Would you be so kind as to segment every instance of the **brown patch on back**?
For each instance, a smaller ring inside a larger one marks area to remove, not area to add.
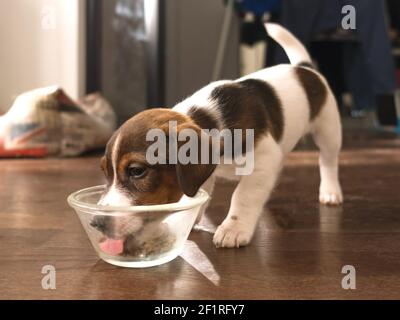
[[[235,129],[254,129],[255,141],[263,134],[268,131],[277,142],[281,140],[283,133],[283,127],[284,123],[283,114],[280,101],[274,89],[265,81],[253,79],[249,79],[238,82],[234,82],[217,87],[212,92],[211,97],[218,102],[218,108],[222,114],[225,127],[232,130]]]
[[[300,67],[296,67],[295,70],[296,75],[305,91],[309,105],[310,111],[310,120],[313,120],[319,113],[326,101],[328,93],[326,85],[323,82],[318,74],[308,69]]]

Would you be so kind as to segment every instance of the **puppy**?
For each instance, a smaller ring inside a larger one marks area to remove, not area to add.
[[[117,130],[108,143],[101,165],[107,180],[107,188],[99,203],[106,205],[135,205],[172,203],[177,201],[184,195],[193,197],[202,186],[211,195],[216,176],[237,178],[239,182],[232,196],[230,208],[225,219],[216,231],[213,240],[217,247],[237,247],[247,245],[252,238],[259,216],[275,185],[285,157],[305,134],[311,133],[320,151],[319,165],[321,181],[319,191],[319,202],[328,205],[338,205],[344,201],[338,177],[338,157],[341,147],[341,123],[335,98],[325,78],[313,69],[311,59],[303,45],[287,30],[277,24],[267,23],[266,27],[269,35],[284,48],[290,60],[291,65],[280,65],[262,70],[233,81],[225,80],[211,83],[170,109],[152,109],[141,112],[130,119]],[[192,129],[200,135],[206,129],[228,130],[228,131],[252,129],[254,133],[254,166],[251,174],[239,176],[235,174],[236,164],[213,164],[179,163],[151,164],[147,161],[146,153],[152,142],[146,139],[148,131],[157,127],[168,135],[168,125],[172,120],[175,124],[178,133],[184,129]],[[103,222],[103,229],[113,229],[112,232],[123,238],[129,236],[130,228],[121,228],[110,223],[105,227]]]

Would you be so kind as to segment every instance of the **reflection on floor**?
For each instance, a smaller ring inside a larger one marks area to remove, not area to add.
[[[261,218],[253,241],[249,247],[237,249],[216,249],[212,243],[212,231],[223,219],[227,212],[230,194],[234,187],[231,183],[220,181],[208,212],[198,231],[193,231],[182,256],[168,264],[150,269],[134,270],[114,267],[98,260],[77,218],[66,203],[66,195],[78,189],[103,182],[98,163],[98,155],[76,159],[24,160],[0,161],[0,288],[0,298],[79,298],[204,299],[250,299],[315,298],[320,299],[343,298],[400,298],[400,165],[400,138],[353,132],[346,137],[341,158],[341,179],[345,197],[345,204],[338,208],[321,206],[317,202],[318,183],[317,152],[305,143],[289,157],[279,183]],[[42,268],[46,264],[54,265],[57,272],[57,290],[41,290]],[[343,290],[340,283],[345,275],[340,272],[346,264],[356,268],[356,290]]]

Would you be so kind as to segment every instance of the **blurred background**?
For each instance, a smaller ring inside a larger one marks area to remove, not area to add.
[[[399,200],[400,162],[400,0],[0,0],[0,299],[315,299],[400,299],[400,204]],[[262,23],[266,20],[282,23],[308,47],[316,66],[328,79],[338,101],[344,130],[343,149],[340,156],[340,177],[345,199],[343,206],[318,206],[318,154],[310,138],[302,139],[297,150],[288,156],[279,182],[260,219],[253,244],[243,250],[215,250],[212,233],[229,212],[229,202],[236,184],[222,179],[218,182],[210,205],[197,232],[192,232],[181,257],[162,267],[132,271],[113,268],[98,260],[78,219],[67,204],[67,196],[79,189],[106,183],[99,164],[104,147],[119,124],[148,107],[171,107],[213,80],[234,79],[265,67],[287,62],[284,52],[266,34]],[[343,290],[344,268],[357,267],[357,290]],[[57,267],[57,290],[42,290],[40,285],[49,279],[43,268]]]
[[[400,2],[395,0],[201,0],[1,0],[0,5],[0,37],[2,44],[0,55],[0,114],[7,112],[18,95],[32,89],[54,85],[61,87],[73,100],[93,92],[101,92],[115,110],[119,124],[146,107],[171,106],[213,80],[224,78],[232,79],[270,65],[286,62],[285,53],[269,39],[263,28],[262,22],[268,20],[281,23],[296,35],[309,49],[318,68],[328,79],[335,92],[343,117],[372,130],[399,130],[398,120],[400,113],[397,92],[399,86],[400,26]],[[355,7],[355,21],[351,20],[352,11],[342,11],[345,4]],[[355,22],[355,28],[343,29],[344,18],[350,28]]]

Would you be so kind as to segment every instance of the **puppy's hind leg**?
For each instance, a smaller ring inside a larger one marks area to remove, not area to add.
[[[213,238],[214,244],[218,247],[225,247],[229,248],[243,246],[248,244],[252,238],[258,219],[262,211],[264,205],[268,199],[275,184],[282,166],[282,160],[283,156],[280,147],[270,138],[266,138],[265,141],[261,141],[261,148],[256,148],[255,155],[254,171],[249,175],[242,176],[239,183],[232,196],[231,203],[228,215],[216,231]]]
[[[343,201],[343,197],[338,175],[338,168],[339,154],[342,142],[342,135],[340,117],[335,99],[334,99],[333,95],[329,95],[327,102],[314,122],[312,132],[314,140],[320,151],[319,163],[321,180],[319,192],[319,199],[320,203],[328,205],[340,205]]]

